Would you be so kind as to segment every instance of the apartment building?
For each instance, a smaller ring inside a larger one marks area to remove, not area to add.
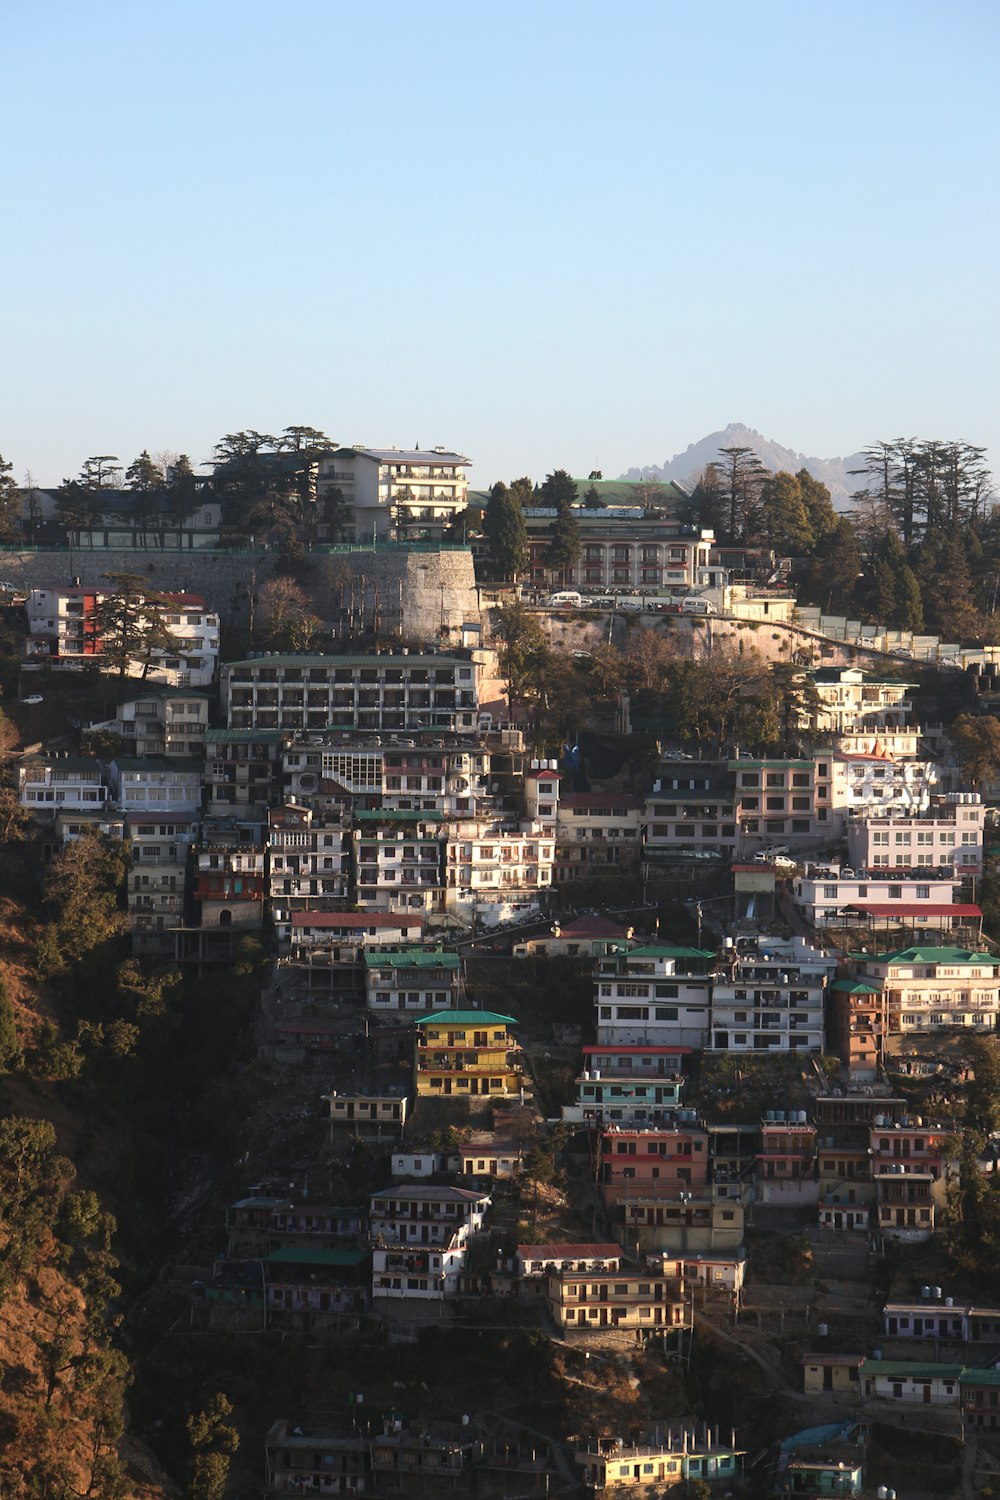
[[[422,1184],[395,1185],[370,1195],[370,1240],[373,1256],[372,1288],[374,1297],[399,1295],[423,1299],[456,1295],[459,1288],[459,1277],[465,1266],[470,1238],[481,1229],[491,1201],[488,1194],[469,1189]]]
[[[146,691],[120,703],[115,720],[98,727],[108,728],[126,742],[126,749],[139,758],[147,756],[190,758],[200,756],[203,752],[209,717],[209,694],[188,689],[163,686]]]
[[[219,654],[220,625],[218,613],[208,609],[202,596],[184,593],[150,593],[147,597],[172,637],[171,644],[153,648],[148,660],[136,658],[129,666],[129,675],[182,687],[209,687],[214,682]],[[29,592],[26,608],[29,635],[26,649],[30,657],[47,656],[64,663],[99,664],[104,649],[95,617],[98,606],[113,596],[112,592],[74,585],[51,589],[34,589]]]
[[[896,952],[857,957],[854,962],[857,980],[877,990],[881,1002],[891,1051],[907,1037],[922,1033],[946,1031],[956,1027],[969,1028],[981,1033],[995,1033],[1000,1002],[1000,957],[960,947],[919,946]]]
[[[579,560],[569,569],[561,570],[550,568],[547,556],[555,508],[534,506],[525,508],[529,555],[529,579],[537,588],[572,587],[597,595],[609,588],[675,592],[721,586],[727,579],[726,571],[710,559],[715,535],[709,530],[700,531],[665,517],[647,517],[639,507],[574,508],[580,544]]]
[[[629,1197],[677,1199],[682,1192],[704,1197],[708,1176],[708,1135],[694,1111],[682,1111],[674,1125],[643,1129],[625,1125],[608,1125],[597,1134],[597,1177],[603,1202],[610,1210]]]
[[[858,873],[836,865],[825,867],[807,865],[804,874],[795,878],[792,885],[795,902],[812,927],[821,928],[848,919],[863,920],[866,915],[892,917],[895,912],[902,922],[933,927],[948,917],[948,908],[954,907],[960,880],[945,869],[928,870],[926,874]],[[954,913],[957,921],[966,912],[962,907]]]
[[[860,734],[870,735],[902,727],[913,707],[909,695],[918,684],[890,679],[877,680],[858,668],[821,669],[811,674],[818,702],[811,726],[814,732],[827,735]]]
[[[194,899],[200,906],[202,927],[258,928],[262,925],[266,890],[264,847],[245,844],[228,844],[213,842],[197,845],[193,855]]]
[[[286,785],[296,801],[318,808],[346,806],[358,811],[382,809],[431,812],[460,816],[471,816],[493,804],[489,788],[490,750],[475,740],[443,737],[383,745],[379,736],[297,734],[282,754]]]
[[[277,803],[280,792],[281,753],[284,738],[278,729],[208,729],[204,737],[205,764],[203,772],[207,815],[212,816],[254,816],[263,819],[269,807]]]
[[[223,665],[220,682],[221,705],[229,729],[261,728],[324,733],[331,728],[376,733],[440,729],[451,733],[476,730],[478,719],[477,669],[471,657],[439,654],[324,656],[274,654]]]
[[[684,1280],[651,1270],[635,1271],[619,1269],[611,1272],[553,1270],[547,1275],[547,1297],[549,1309],[557,1328],[567,1333],[619,1328],[643,1331],[676,1327],[684,1323]]]
[[[357,446],[339,448],[319,461],[318,488],[321,501],[338,491],[345,512],[339,539],[361,543],[383,540],[415,541],[441,538],[454,518],[466,509],[468,501],[468,470],[472,462],[466,456],[444,449],[371,449]]]
[[[653,1044],[662,1047],[704,1047],[709,1033],[711,985],[709,969],[715,957],[712,951],[655,944],[600,957],[595,966],[598,1044],[614,1046]]]
[[[116,800],[124,813],[145,812],[184,814],[192,817],[200,812],[202,797],[202,762],[195,758],[118,755],[108,765],[108,777]]]
[[[416,1093],[422,1097],[464,1097],[513,1094],[521,1090],[523,1077],[516,1059],[519,1048],[507,1029],[517,1024],[514,1018],[490,1011],[447,1009],[416,1019]]]
[[[823,833],[830,819],[828,798],[824,797],[823,762],[800,759],[757,759],[742,757],[729,763],[729,769],[735,775],[738,819],[748,841],[799,840]]]
[[[936,763],[920,759],[897,760],[877,741],[870,751],[836,752],[830,757],[831,793],[838,835],[848,819],[855,816],[881,815],[898,812],[925,813],[940,776]]]
[[[856,870],[943,868],[963,877],[982,875],[986,809],[978,793],[949,793],[931,797],[929,805],[923,812],[900,811],[884,813],[872,810],[850,817],[846,827],[849,865]]]
[[[851,1081],[862,1083],[876,1080],[884,1063],[887,1031],[887,1023],[884,985],[847,977],[835,980],[828,989],[828,1033],[830,1050],[839,1057]]]
[[[589,1491],[602,1494],[621,1489],[632,1495],[650,1487],[658,1497],[671,1487],[715,1480],[731,1486],[740,1473],[745,1452],[735,1448],[734,1441],[727,1445],[708,1426],[701,1430],[657,1425],[644,1442],[626,1444],[622,1438],[595,1439],[574,1453],[574,1460],[583,1473],[584,1486]]]
[[[440,812],[382,811],[356,811],[352,836],[357,902],[362,907],[386,912],[417,911],[429,913],[443,910],[445,902],[444,858],[449,847]]]
[[[186,879],[188,856],[197,833],[197,824],[193,819],[179,816],[131,813],[125,819],[125,832],[130,866],[127,881],[127,895],[133,951],[138,956],[174,956],[172,929],[184,925]]]
[[[283,940],[290,938],[292,912],[347,898],[350,860],[350,836],[339,819],[314,821],[312,810],[292,804],[269,810],[267,836],[267,894],[279,937]]]
[[[699,1194],[685,1190],[673,1200],[651,1193],[623,1196],[615,1211],[619,1237],[637,1254],[668,1252],[675,1256],[738,1250],[743,1243],[745,1227],[745,1211],[742,1202],[734,1198],[718,1198],[708,1189]]]
[[[818,1203],[817,1136],[816,1127],[808,1122],[804,1111],[786,1111],[771,1111],[766,1113],[761,1125],[761,1150],[757,1158],[756,1171],[758,1199],[763,1203],[784,1206],[799,1206]]]
[[[54,813],[59,810],[98,811],[105,809],[110,799],[102,763],[93,757],[57,752],[47,756],[31,756],[19,762],[17,770],[19,801],[29,811]]]
[[[569,1123],[615,1123],[625,1127],[666,1123],[674,1118],[683,1097],[684,1080],[680,1073],[647,1078],[639,1077],[630,1069],[620,1067],[616,1049],[601,1049],[607,1051],[606,1067],[586,1069],[575,1079],[576,1100],[562,1106],[562,1119]]]
[[[836,970],[836,961],[800,937],[785,939],[763,936],[750,947],[728,950],[711,983],[710,1047],[714,1050],[734,1052],[791,1051],[822,1052],[824,1046],[826,989]]]
[[[518,823],[495,817],[486,819],[452,821],[445,850],[445,903],[448,908],[464,914],[470,921],[480,917],[489,926],[536,906],[540,893],[551,888],[555,854],[554,828],[526,819]]]
[[[677,858],[699,853],[708,853],[732,858],[737,852],[741,843],[740,814],[735,775],[727,762],[663,762],[659,768],[652,794],[646,797],[642,825],[644,857],[651,860]]]
[[[369,1010],[375,1013],[445,1012],[457,1008],[462,988],[461,961],[457,953],[416,947],[393,949],[371,946],[363,950],[365,1002]]]
[[[556,831],[555,876],[557,881],[569,881],[607,873],[609,869],[634,869],[640,861],[643,804],[640,798],[625,794],[591,793],[566,793],[560,798]]]

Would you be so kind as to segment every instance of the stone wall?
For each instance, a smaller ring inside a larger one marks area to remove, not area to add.
[[[389,548],[308,556],[301,581],[321,618],[336,618],[340,607],[348,609],[356,629],[370,628],[377,615],[381,634],[433,640],[443,629],[456,633],[463,624],[481,620],[471,550],[423,551]],[[274,576],[277,555],[271,551],[252,554],[194,551],[64,549],[44,551],[0,551],[0,580],[22,589],[64,586],[78,578],[85,586],[101,586],[109,573],[136,573],[157,590],[198,592],[226,623],[245,620],[248,592]]]
[[[886,662],[883,654],[835,641],[799,626],[772,621],[751,622],[725,618],[633,613],[621,611],[598,614],[592,611],[565,611],[537,616],[551,645],[560,651],[592,650],[597,643],[611,641],[619,650],[628,653],[629,643],[644,629],[651,630],[672,642],[680,655],[698,658],[721,646],[746,654],[755,653],[767,662],[798,661],[805,665],[839,667],[853,664],[870,667]]]

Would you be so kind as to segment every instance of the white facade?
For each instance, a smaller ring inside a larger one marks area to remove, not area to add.
[[[923,877],[911,873],[896,875],[843,875],[837,865],[823,871],[809,865],[804,876],[794,878],[793,887],[795,903],[813,927],[820,928],[841,919],[847,907],[862,904],[892,907],[896,902],[906,913],[906,920],[919,925],[921,907],[927,909],[927,925],[934,926],[938,921],[934,908],[953,903],[960,879],[936,872]]]
[[[871,871],[880,868],[918,869],[944,867],[960,875],[982,874],[985,808],[977,793],[951,793],[934,799],[930,807],[920,814],[892,813],[882,815],[873,812],[852,818],[847,826],[848,861],[851,868]]]
[[[208,727],[208,694],[165,688],[160,691],[145,692],[120,704],[116,719],[109,722],[108,727],[126,741],[128,750],[136,756],[193,756],[203,753],[206,732]]]
[[[708,974],[689,974],[683,967],[692,960],[706,964],[715,956],[706,951],[681,949],[653,945],[600,958],[595,968],[597,1012],[597,1042],[602,1045],[705,1046],[709,1031],[711,981]]]
[[[80,756],[59,755],[45,760],[29,760],[21,762],[18,767],[19,799],[22,805],[31,810],[54,812],[59,809],[101,811],[108,802],[108,790],[104,783],[103,766],[95,759]]]
[[[461,820],[449,826],[445,860],[445,898],[447,907],[492,925],[536,904],[539,893],[551,887],[555,852],[554,823],[524,821],[513,827],[493,819]]]
[[[823,1052],[824,1042],[824,1011],[826,988],[836,972],[836,961],[798,937],[783,939],[763,936],[757,942],[755,951],[737,953],[732,949],[731,961],[712,977],[711,1049],[730,1052],[793,1051]]]
[[[150,592],[149,598],[159,606],[159,616],[173,638],[173,646],[152,650],[150,661],[135,660],[129,664],[129,675],[182,687],[209,687],[214,682],[219,653],[220,625],[218,614],[206,608],[205,601],[198,595],[172,593],[162,594]],[[102,644],[94,622],[94,609],[113,595],[108,592],[76,585],[63,588],[30,590],[27,603],[30,641],[48,649],[48,653],[63,662],[90,663],[101,662]]]
[[[387,1188],[373,1194],[370,1201],[370,1238],[373,1256],[372,1290],[375,1297],[397,1296],[421,1299],[435,1299],[455,1295],[459,1289],[459,1276],[465,1265],[470,1237],[481,1229],[491,1200],[488,1195],[463,1189],[413,1184]]]
[[[881,681],[868,678],[867,674],[856,668],[821,671],[813,675],[820,706],[815,716],[815,730],[825,734],[866,733],[870,738],[873,732],[901,726],[912,705],[907,695],[916,684],[892,680]]]
[[[353,831],[357,903],[365,909],[389,912],[435,912],[442,908],[444,894],[442,872],[443,831],[437,814],[357,814],[357,825]]]
[[[832,799],[835,813],[845,818],[889,811],[924,811],[937,784],[939,771],[933,762],[915,760],[897,761],[883,751],[850,754],[838,753],[832,757]]]
[[[109,776],[117,801],[124,812],[143,811],[195,814],[201,807],[201,764],[196,762],[149,757],[144,759],[117,757],[109,764]]]
[[[442,448],[427,450],[372,449],[364,447],[344,447],[320,459],[318,486],[321,499],[337,488],[343,499],[346,514],[340,532],[345,540],[361,543],[377,540],[411,540],[440,537],[453,518],[467,507],[469,458]]]

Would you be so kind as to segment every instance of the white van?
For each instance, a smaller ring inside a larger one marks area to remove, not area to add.
[[[562,591],[550,595],[546,602],[548,607],[566,607],[579,608],[582,604],[582,595],[577,591]]]
[[[714,615],[718,613],[716,607],[711,601],[699,596],[689,596],[682,599],[681,604],[681,611],[685,613],[707,615]]]

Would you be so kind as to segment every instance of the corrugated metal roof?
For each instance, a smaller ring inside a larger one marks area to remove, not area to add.
[[[458,953],[436,951],[416,948],[389,952],[377,949],[366,948],[364,952],[364,961],[367,968],[429,968],[440,968],[456,970],[461,966]]]
[[[414,1024],[420,1026],[437,1024],[452,1024],[458,1026],[472,1026],[477,1024],[496,1025],[518,1025],[515,1018],[490,1011],[466,1010],[457,1009],[451,1010],[446,1009],[427,1016],[416,1018]]]
[[[948,1364],[915,1360],[907,1361],[865,1360],[861,1370],[865,1378],[879,1376],[894,1378],[933,1379],[948,1379],[957,1380],[963,1372],[965,1367],[959,1364]]]

